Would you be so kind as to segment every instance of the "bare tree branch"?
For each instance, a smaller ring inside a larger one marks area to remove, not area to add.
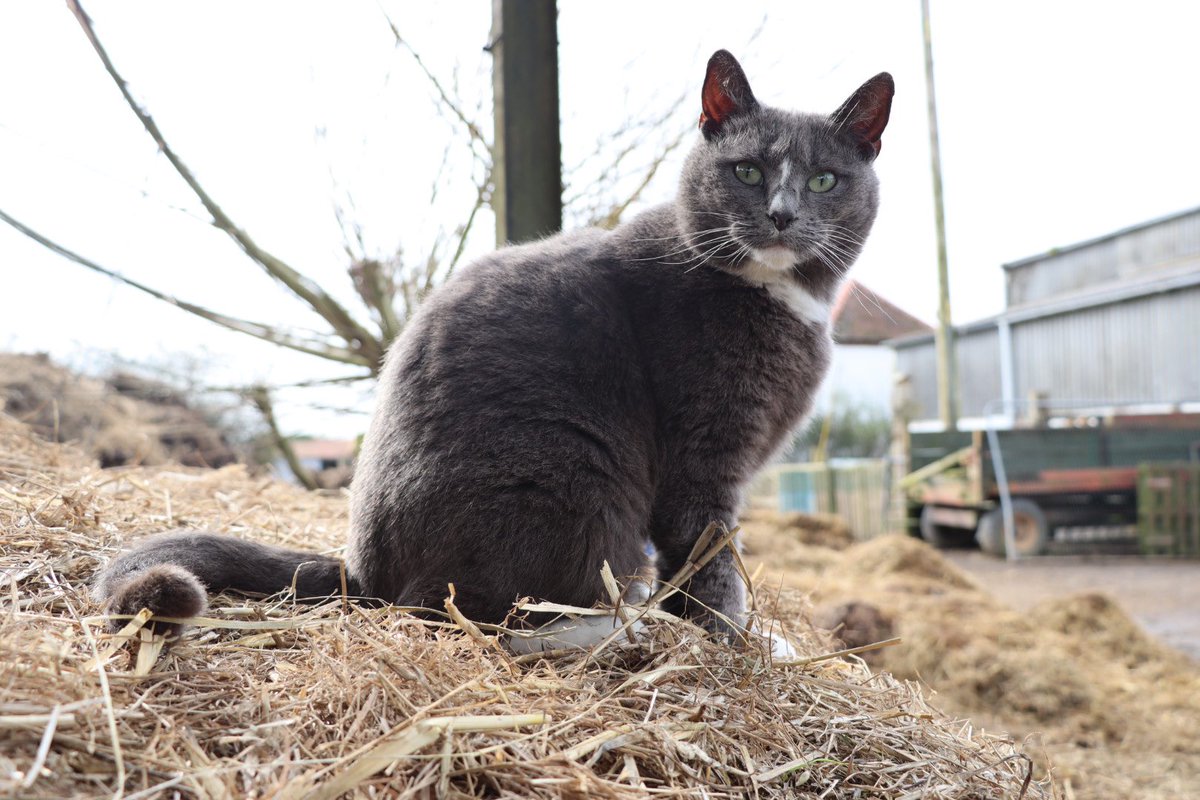
[[[375,376],[367,372],[361,374],[344,376],[332,378],[316,379],[279,384],[263,385],[264,388],[271,392],[287,389],[346,385],[367,380],[374,380]],[[246,395],[248,388],[244,385],[205,385],[205,391],[234,393],[241,395]]]
[[[458,242],[454,253],[449,262],[446,278],[453,273],[463,254],[468,237],[471,231],[477,215],[487,202],[487,188],[491,180],[490,170],[484,181],[477,186],[477,196],[465,222],[458,232]]]
[[[164,155],[211,215],[213,224],[232,238],[246,254],[323,317],[348,344],[365,358],[378,362],[382,357],[382,347],[377,337],[363,327],[330,295],[314,282],[256,244],[245,231],[239,228],[203,188],[195,177],[169,145],[152,118],[134,99],[126,82],[116,69],[95,33],[91,21],[77,0],[66,1],[107,71],[130,107]]]
[[[444,231],[439,231],[434,245],[426,258],[423,270],[423,277],[418,274],[413,274],[410,279],[414,286],[415,293],[413,302],[410,306],[410,314],[432,287],[439,267],[442,261],[440,255],[445,237]]]
[[[653,115],[633,116],[610,134],[598,140],[593,151],[567,173],[569,177],[565,183],[563,204],[581,223],[608,228],[615,227],[629,207],[640,199],[670,155],[686,141],[692,128],[679,123],[680,110],[689,102],[690,93],[681,93],[662,110],[657,110]],[[622,195],[614,197],[618,186],[623,186],[622,176],[635,172],[625,168],[628,157],[652,149],[648,141],[658,131],[676,133],[669,140],[654,145],[655,150],[646,165],[637,169],[641,174],[636,185]],[[597,174],[591,174],[583,168],[593,162],[604,163]]]
[[[440,81],[428,68],[419,54],[404,38],[388,14],[383,12],[386,21],[395,39],[397,46],[403,47],[410,55],[434,88],[445,105],[465,127],[473,143],[477,143],[483,147],[487,155],[487,162],[491,162],[493,153],[491,144],[478,126],[467,116],[459,102],[450,96]]]
[[[246,394],[260,412],[268,426],[273,441],[283,456],[289,467],[299,482],[308,490],[315,490],[319,487],[313,475],[300,462],[290,441],[282,434],[276,419],[270,393],[264,386],[257,386],[250,389]]]
[[[333,168],[332,162],[326,162],[331,188],[331,203],[334,216],[343,240],[343,251],[351,261],[367,258],[367,249],[361,223],[347,215],[347,209],[357,215],[357,210],[353,195],[350,191],[341,189]],[[337,198],[340,189],[345,196],[345,205]],[[323,130],[319,135],[320,140],[325,141]]]
[[[0,220],[49,250],[72,261],[183,310],[232,330],[250,335],[279,346],[339,362],[364,366],[374,371],[378,369],[379,364],[364,357],[361,353],[320,340],[305,339],[268,325],[232,317],[177,298],[159,291],[86,258],[49,239],[20,222],[0,209]]]
[[[680,131],[679,135],[658,152],[647,169],[639,183],[631,193],[622,201],[613,206],[604,217],[595,222],[601,227],[613,229],[620,222],[621,217],[628,207],[638,200],[649,185],[669,155],[681,145],[689,132],[685,129]]]
[[[368,307],[377,313],[382,333],[382,340],[385,348],[400,332],[402,325],[395,313],[394,304],[396,289],[394,270],[391,265],[372,258],[362,258],[354,263],[349,270],[357,292]]]

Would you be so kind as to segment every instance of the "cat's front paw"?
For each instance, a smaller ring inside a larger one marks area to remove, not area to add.
[[[745,615],[739,610],[730,609],[726,612],[717,612],[704,608],[700,613],[689,615],[692,622],[698,625],[715,638],[723,640],[730,644],[739,644],[745,642],[747,634]]]
[[[728,603],[724,609],[715,609],[695,603],[685,603],[682,608],[666,608],[671,612],[701,627],[715,638],[722,639],[731,644],[743,643],[746,636],[745,613],[739,603]]]
[[[698,602],[691,596],[682,592],[668,597],[662,604],[663,609],[677,616],[692,622],[716,637],[722,638],[731,643],[744,641],[746,633],[746,618],[743,594],[739,591],[728,591],[718,600],[711,600],[707,603]]]

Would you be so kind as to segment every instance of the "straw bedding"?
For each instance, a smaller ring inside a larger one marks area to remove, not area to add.
[[[103,470],[72,448],[42,443],[9,417],[0,417],[0,792],[24,797],[611,797],[1002,798],[1050,796],[1044,784],[1028,783],[1029,760],[1008,743],[933,709],[915,684],[872,672],[855,656],[825,657],[838,646],[807,624],[800,595],[784,592],[760,599],[786,616],[799,654],[790,666],[773,661],[765,648],[738,649],[705,640],[695,628],[675,620],[652,619],[632,642],[622,636],[598,651],[513,656],[497,645],[495,637],[466,623],[420,621],[396,609],[365,609],[336,601],[317,606],[295,606],[283,599],[222,598],[179,642],[162,651],[135,619],[126,638],[105,636],[85,585],[99,563],[139,535],[174,526],[199,527],[317,550],[337,547],[347,525],[344,493],[308,493],[231,468],[214,471],[161,468]]]
[[[972,578],[920,541],[892,535],[836,551],[810,547],[806,559],[791,558],[786,571],[768,572],[769,579],[800,590],[816,608],[815,618],[838,623],[843,608],[875,608],[905,644],[873,652],[872,665],[903,679],[919,680],[936,690],[938,706],[1026,741],[1026,749],[1044,771],[1052,761],[1054,774],[1067,796],[1076,800],[1111,800],[1200,797],[1200,665],[1146,635],[1108,596],[1092,593],[1052,599],[1022,614],[1000,603]],[[749,522],[744,526],[748,562],[773,564],[778,538],[787,536],[776,523]]]

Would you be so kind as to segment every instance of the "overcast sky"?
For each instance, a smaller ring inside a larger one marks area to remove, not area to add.
[[[353,303],[333,200],[350,196],[369,251],[386,255],[401,246],[411,264],[425,258],[439,229],[452,229],[469,209],[473,195],[469,153],[409,56],[397,47],[376,1],[312,2],[119,2],[84,2],[112,58],[172,145],[231,216],[263,245]],[[1056,2],[934,3],[932,10],[954,317],[962,323],[1003,309],[1002,263],[1200,204],[1198,4],[1150,0],[1134,3]],[[863,2],[647,2],[562,0],[559,25],[564,159],[576,187],[597,173],[612,150],[591,156],[627,119],[648,119],[683,95],[690,100],[627,166],[633,180],[657,144],[694,125],[705,60],[721,46],[738,55],[761,102],[811,111],[831,111],[863,81],[883,69],[894,74],[898,93],[878,164],[883,197],[879,220],[853,276],[930,323],[936,316],[936,266],[918,0]],[[0,208],[72,249],[181,298],[267,323],[317,324],[205,221],[205,214],[131,115],[65,4],[4,0],[0,16]],[[66,262],[0,224],[0,349],[45,350],[81,366],[110,351],[132,360],[168,361],[176,354],[199,356],[222,383],[285,382],[346,372],[230,334]],[[437,76],[455,89],[490,133],[489,1],[382,5]],[[287,395],[284,422],[316,434],[353,435],[364,423],[353,416],[302,412],[302,397]],[[672,198],[678,158],[666,165],[644,195],[645,205]],[[492,220],[486,217],[468,247],[479,254],[493,245]]]

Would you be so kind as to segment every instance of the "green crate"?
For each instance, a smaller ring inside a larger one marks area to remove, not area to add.
[[[1139,467],[1138,496],[1139,541],[1142,552],[1149,555],[1165,555],[1190,558],[1200,558],[1200,464],[1193,462],[1144,464]]]

